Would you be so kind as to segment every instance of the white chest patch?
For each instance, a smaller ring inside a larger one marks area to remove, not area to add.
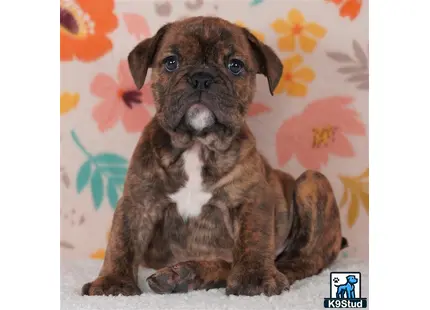
[[[200,147],[194,147],[183,154],[184,168],[185,172],[188,177],[188,180],[184,187],[180,188],[176,193],[170,195],[169,198],[176,203],[179,214],[184,218],[197,216],[200,214],[202,206],[212,197],[211,193],[203,191],[201,173],[203,164],[199,157]]]

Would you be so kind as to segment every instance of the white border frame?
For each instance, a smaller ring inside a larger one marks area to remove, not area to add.
[[[427,249],[429,244],[430,204],[426,194],[430,192],[430,150],[428,146],[430,131],[430,65],[428,4],[423,1],[385,1],[373,0],[370,6],[370,201],[370,286],[369,307],[376,309],[402,308],[407,309],[424,309],[428,290],[429,271]],[[8,1],[0,25],[3,43],[0,58],[3,81],[1,135],[2,148],[1,159],[3,164],[1,174],[3,181],[0,234],[2,249],[1,261],[2,273],[0,305],[18,305],[29,308],[39,305],[47,309],[59,307],[59,221],[58,217],[59,191],[58,169],[59,165],[59,58],[58,7],[42,1]]]
[[[370,234],[369,309],[423,309],[428,308],[429,257],[427,251],[430,243],[429,238],[430,218],[429,213],[430,203],[425,194],[430,193],[430,114],[430,65],[428,3],[423,1],[391,1],[368,0],[370,4],[370,144]]]
[[[1,250],[0,309],[28,309],[39,307],[46,309],[59,309],[60,270],[59,243],[60,228],[58,215],[60,199],[59,174],[59,131],[60,127],[59,100],[60,86],[59,63],[59,34],[58,21],[59,1],[56,6],[52,1],[9,1],[3,3],[3,13],[0,22],[0,28],[2,44],[0,55],[0,75],[2,79],[0,123],[1,159],[2,197],[0,221]]]

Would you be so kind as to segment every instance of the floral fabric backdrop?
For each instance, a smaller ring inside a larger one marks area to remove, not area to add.
[[[119,1],[65,0],[60,2],[61,71],[61,164],[60,168],[61,196],[60,216],[61,224],[61,257],[103,259],[112,216],[122,190],[128,162],[140,134],[154,113],[154,109],[149,80],[140,91],[133,84],[126,61],[128,53],[140,41],[152,35],[165,23],[181,18],[198,15],[215,15],[249,28],[258,38],[274,48],[284,64],[283,77],[272,97],[263,76],[258,79],[259,87],[248,116],[250,125],[257,138],[259,148],[273,166],[297,176],[306,169],[317,169],[329,178],[336,194],[341,214],[343,232],[351,246],[341,255],[368,258],[369,201],[368,122],[369,57],[368,52],[368,2],[359,0],[174,0],[125,0]]]

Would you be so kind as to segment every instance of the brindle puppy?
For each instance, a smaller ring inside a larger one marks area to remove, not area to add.
[[[290,175],[272,168],[256,149],[255,140],[244,119],[255,92],[257,74],[266,75],[271,94],[282,76],[282,64],[271,48],[261,42],[245,29],[218,18],[210,17],[195,17],[165,25],[152,37],[138,44],[128,56],[130,69],[138,89],[144,84],[148,68],[152,68],[152,87],[156,105],[156,115],[145,129],[132,156],[122,197],[119,201],[114,215],[111,233],[103,266],[97,279],[83,286],[82,293],[88,295],[129,295],[142,294],[136,282],[138,266],[142,265],[159,270],[146,280],[156,293],[186,292],[190,290],[226,287],[227,294],[252,295],[264,294],[269,296],[279,294],[297,280],[317,274],[335,260],[346,240],[342,238],[338,208],[329,182],[320,172],[306,171],[295,181]]]

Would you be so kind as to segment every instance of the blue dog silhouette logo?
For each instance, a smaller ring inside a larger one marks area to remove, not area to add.
[[[361,272],[330,272],[330,298],[324,298],[324,308],[367,308],[367,298],[361,297]]]
[[[338,285],[339,284],[333,284],[337,287],[336,298],[343,298],[354,299],[355,297],[355,284],[357,284],[358,280],[355,275],[348,275],[346,278],[346,283]],[[333,279],[335,283],[339,281],[338,277]]]

